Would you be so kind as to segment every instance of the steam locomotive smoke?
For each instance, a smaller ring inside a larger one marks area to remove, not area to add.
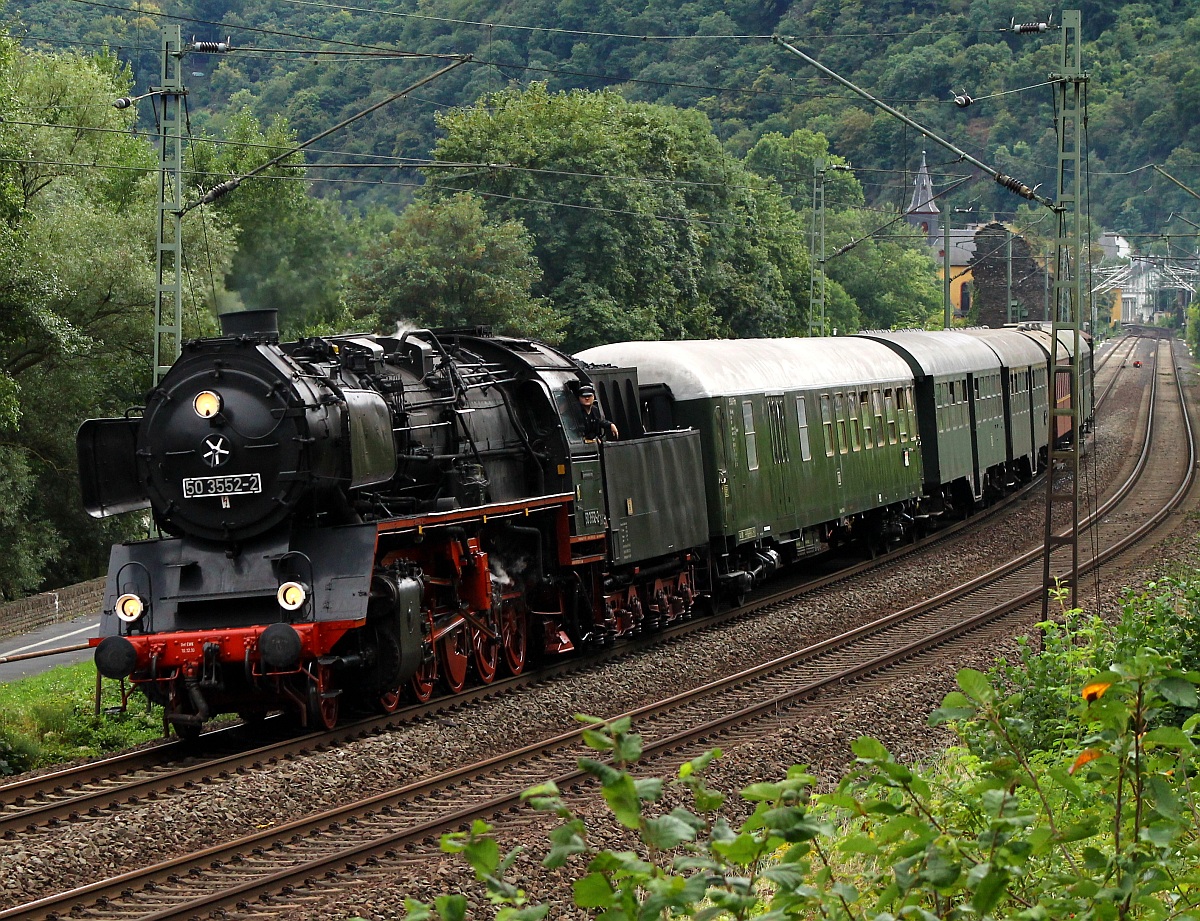
[[[396,321],[395,328],[395,337],[399,338],[406,333],[425,328],[424,326],[416,321],[407,318],[403,318]]]

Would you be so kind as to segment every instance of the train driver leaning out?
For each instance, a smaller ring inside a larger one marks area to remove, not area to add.
[[[605,418],[599,405],[596,401],[595,389],[592,385],[586,383],[581,385],[578,391],[578,397],[583,416],[583,434],[585,439],[594,440],[603,440],[610,435],[614,439],[619,438],[617,426],[612,422]]]

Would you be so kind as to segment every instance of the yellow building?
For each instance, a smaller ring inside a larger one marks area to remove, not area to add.
[[[959,229],[950,228],[950,296],[955,319],[965,318],[970,313],[972,293],[972,274],[970,265],[975,253],[975,233],[980,225],[975,224]],[[937,240],[935,253],[938,270],[939,280],[944,279],[944,238]]]

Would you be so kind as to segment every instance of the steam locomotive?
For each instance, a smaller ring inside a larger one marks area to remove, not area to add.
[[[877,338],[609,345],[573,358],[537,341],[493,336],[487,329],[415,330],[394,336],[349,335],[280,342],[272,310],[225,314],[219,337],[191,341],[140,410],[83,423],[77,438],[84,505],[94,517],[150,509],[159,537],[114,546],[94,659],[102,676],[129,680],[158,705],[179,736],[194,737],[213,714],[234,711],[250,722],[282,709],[307,726],[335,726],[343,703],[390,712],[403,702],[522,672],[534,661],[652,629],[707,609],[720,596],[737,597],[786,562],[846,539],[886,545],[941,515],[960,512],[1033,473],[1045,458],[1048,358],[1018,332],[995,331],[994,349],[982,339],[887,341]],[[585,383],[595,387],[623,438],[605,443],[585,437],[576,394]],[[933,353],[941,363],[926,374],[919,362]]]

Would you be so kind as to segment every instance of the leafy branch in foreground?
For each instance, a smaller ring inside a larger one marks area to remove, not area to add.
[[[1196,835],[1200,789],[1195,767],[1198,714],[1171,726],[1162,715],[1196,708],[1200,676],[1145,648],[1079,684],[1070,717],[1082,742],[1045,752],[1027,744],[1018,694],[1005,695],[981,672],[962,670],[956,690],[930,718],[931,725],[956,724],[988,739],[986,758],[956,749],[938,769],[921,770],[899,763],[881,742],[865,737],[854,743],[855,762],[833,792],[816,796],[813,777],[797,766],[780,782],[751,784],[740,793],[754,812],[736,828],[724,816],[726,797],[706,786],[703,776],[719,750],[684,763],[670,784],[690,796],[690,807],[665,808],[663,779],[634,776],[643,748],[627,719],[606,723],[586,717],[585,742],[602,757],[582,759],[578,765],[598,782],[605,805],[631,841],[628,851],[591,845],[588,826],[550,782],[524,794],[534,808],[558,817],[543,865],[576,868],[573,902],[582,913],[607,921],[812,918],[852,921],[907,919],[1189,919],[1200,918],[1200,843]],[[517,851],[502,856],[491,826],[479,821],[468,831],[445,836],[442,849],[465,856],[501,921],[547,918],[551,905],[534,900],[512,876]],[[429,904],[407,901],[410,919],[466,919],[467,897],[448,894]]]

